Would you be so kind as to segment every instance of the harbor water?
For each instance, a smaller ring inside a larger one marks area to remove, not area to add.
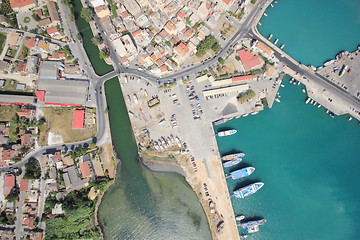
[[[132,240],[136,239],[147,240],[160,240],[164,239],[180,240],[184,239],[195,240],[204,240],[211,239],[211,235],[205,214],[194,192],[182,176],[174,173],[163,173],[153,172],[142,166],[138,160],[137,147],[118,80],[114,78],[105,84],[106,95],[109,108],[109,114],[113,144],[118,156],[121,160],[121,164],[118,170],[118,175],[115,183],[105,195],[99,210],[99,218],[105,234],[105,239],[111,239]]]
[[[277,0],[278,3],[272,2],[273,7],[269,6],[266,11],[267,16],[263,16],[261,20],[261,26],[258,25],[259,32],[266,38],[273,33],[272,42],[279,38],[277,46],[285,45],[283,50],[296,60],[301,63],[318,67],[322,65],[325,61],[333,59],[340,52],[345,50],[350,51],[354,51],[360,43],[360,0],[344,0],[340,1],[336,0],[300,0]]]
[[[267,223],[260,227],[260,232],[254,234],[247,239],[256,239],[277,240],[281,239],[328,240],[336,239],[349,240],[360,239],[358,216],[360,215],[360,190],[359,186],[360,166],[359,158],[360,154],[360,128],[357,121],[348,121],[347,116],[331,118],[323,107],[319,107],[304,103],[307,97],[302,91],[303,86],[289,84],[289,76],[283,79],[286,88],[280,88],[281,103],[275,103],[272,109],[267,109],[256,115],[251,115],[232,120],[224,124],[215,126],[215,131],[233,128],[237,130],[237,134],[230,136],[217,138],[219,149],[222,155],[239,151],[247,154],[238,166],[231,167],[230,171],[249,166],[256,167],[255,173],[241,180],[227,179],[230,193],[243,186],[258,181],[266,183],[258,192],[244,199],[231,198],[235,214],[242,214],[246,216],[266,219]]]

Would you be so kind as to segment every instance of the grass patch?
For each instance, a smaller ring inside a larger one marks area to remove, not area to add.
[[[33,89],[31,89],[26,86],[24,90],[20,90],[16,89],[16,87],[18,83],[18,81],[11,79],[6,79],[5,84],[1,89],[0,87],[0,91],[17,92],[33,92]]]
[[[5,105],[0,105],[0,121],[8,122],[9,121],[15,116],[17,111],[19,108],[19,106]]]
[[[8,56],[12,58],[14,58],[17,52],[17,49],[15,49],[9,48],[6,54]]]
[[[29,48],[27,46],[23,45],[19,56],[19,59],[23,60],[28,56],[29,52]]]
[[[89,128],[86,119],[85,122],[86,128],[82,129],[72,129],[73,117],[73,109],[69,108],[55,108],[51,107],[49,108],[43,108],[42,111],[44,112],[45,118],[50,123],[50,127],[49,131],[58,134],[62,135],[64,142],[71,142],[83,140],[93,137],[96,133],[96,124],[90,126]]]
[[[30,17],[25,17],[23,21],[25,22],[23,23],[29,23],[30,21]]]
[[[2,53],[4,45],[6,38],[6,34],[2,33],[0,33],[0,55]]]

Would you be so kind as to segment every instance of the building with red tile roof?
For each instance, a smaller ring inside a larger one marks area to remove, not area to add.
[[[35,40],[37,39],[32,37],[24,40],[24,45],[29,48],[31,48],[35,47],[37,41]]]
[[[261,63],[259,57],[253,54],[249,51],[242,49],[237,52],[237,53],[240,58],[241,61],[246,71],[248,71],[255,67],[259,66]]]
[[[35,6],[36,5],[34,0],[10,0],[10,4],[11,8],[15,11],[25,11]]]
[[[251,75],[246,75],[244,76],[234,77],[232,78],[232,82],[236,82],[243,81],[251,80],[253,76]]]
[[[182,57],[184,57],[188,54],[190,50],[189,47],[182,42],[174,48],[175,53],[176,53]]]
[[[91,178],[92,176],[91,170],[89,164],[89,162],[83,162],[79,164],[80,169],[82,176],[82,178]]]
[[[3,192],[4,196],[6,196],[10,194],[13,187],[15,187],[15,175],[11,174],[6,174],[4,177],[4,187]]]
[[[48,11],[50,16],[51,22],[59,22],[60,20],[57,7],[55,2],[51,1],[50,0],[47,4]]]
[[[28,185],[29,181],[28,179],[22,179],[20,183],[20,192],[27,191],[28,189],[29,183]]]
[[[73,122],[72,129],[83,129],[84,127],[84,120],[85,110],[83,109],[75,109],[73,113]]]
[[[160,68],[161,72],[163,73],[168,71],[168,67],[166,65],[162,65]]]
[[[16,151],[11,149],[9,150],[2,150],[2,160],[11,160],[14,156],[15,152]]]

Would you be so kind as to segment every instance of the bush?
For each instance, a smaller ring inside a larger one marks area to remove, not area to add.
[[[82,8],[81,12],[80,13],[80,17],[84,19],[86,22],[90,22],[91,21],[93,17],[93,13],[91,9],[89,8]]]
[[[218,52],[221,48],[221,47],[218,43],[215,37],[211,35],[209,35],[199,44],[197,48],[197,53],[195,54],[199,57],[203,56],[206,54],[207,50],[211,49],[215,52]]]
[[[254,91],[250,90],[242,94],[240,94],[237,98],[237,100],[241,103],[242,103],[248,100],[253,98],[254,96],[255,98],[256,93]]]
[[[24,179],[39,179],[41,175],[41,170],[40,165],[37,159],[36,161],[32,162],[27,162],[25,165],[25,172]]]

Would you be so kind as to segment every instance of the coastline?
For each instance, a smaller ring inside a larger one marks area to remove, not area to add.
[[[147,157],[142,157],[139,153],[139,158],[140,163],[150,170],[156,172],[170,172],[177,173],[181,175],[186,178],[186,177],[185,173],[180,165],[174,162],[163,161],[159,160],[152,160],[145,158]]]

